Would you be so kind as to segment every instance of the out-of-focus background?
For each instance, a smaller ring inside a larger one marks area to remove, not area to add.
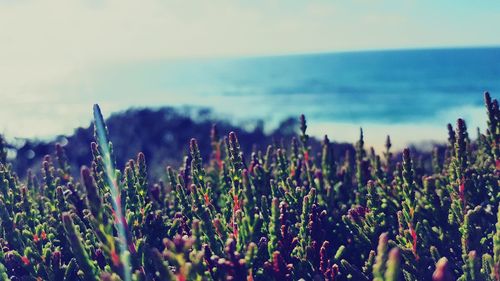
[[[123,1],[66,1],[0,0],[0,130],[12,147],[10,155],[28,166],[52,150],[52,142],[56,140],[83,150],[80,163],[85,163],[92,130],[74,128],[90,126],[92,104],[99,103],[107,117],[115,113],[110,130],[124,159],[139,150],[150,150],[149,157],[161,149],[173,158],[184,153],[186,141],[192,136],[208,138],[211,123],[220,123],[224,134],[229,130],[238,130],[247,135],[248,144],[266,139],[268,135],[289,135],[295,128],[297,116],[302,113],[307,115],[310,135],[321,137],[326,133],[336,142],[353,142],[358,138],[360,126],[365,130],[365,142],[378,150],[383,147],[386,135],[390,134],[396,149],[413,144],[424,150],[433,143],[446,141],[446,124],[463,116],[471,129],[485,125],[482,92],[488,89],[495,97],[500,90],[500,2],[368,0],[342,1]]]

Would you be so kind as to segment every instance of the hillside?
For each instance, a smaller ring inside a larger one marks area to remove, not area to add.
[[[235,131],[241,138],[242,148],[246,155],[250,155],[252,150],[259,149],[264,149],[273,142],[289,144],[298,129],[298,118],[292,118],[285,120],[275,129],[269,133],[264,132],[262,121],[254,121],[248,126],[239,126],[213,116],[209,110],[203,109],[188,109],[184,110],[167,107],[156,109],[132,109],[114,114],[106,121],[112,141],[117,164],[121,167],[128,160],[135,157],[138,151],[142,151],[151,165],[155,170],[150,171],[152,175],[159,176],[164,174],[164,166],[169,165],[177,166],[181,164],[183,157],[188,155],[189,142],[190,138],[197,138],[204,158],[208,159],[211,143],[210,135],[214,124],[220,136],[226,135],[231,131]],[[42,159],[46,155],[55,153],[55,144],[60,143],[65,147],[71,166],[76,167],[89,164],[92,159],[90,144],[94,139],[94,132],[93,125],[83,128],[77,128],[71,136],[59,136],[51,141],[42,141],[26,140],[22,146],[17,147],[16,157],[12,160],[14,169],[20,176],[24,176],[29,168],[39,172]],[[334,144],[335,150],[339,155],[345,155],[345,150],[353,146],[346,144]],[[319,147],[319,142],[313,139],[312,142],[314,146]],[[75,170],[73,174],[79,172]]]

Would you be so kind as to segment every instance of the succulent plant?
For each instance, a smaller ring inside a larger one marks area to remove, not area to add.
[[[8,162],[4,139],[0,140],[0,280],[111,280],[115,281],[178,280],[363,280],[389,281],[432,280],[436,281],[467,280],[500,281],[500,114],[497,100],[485,93],[487,116],[486,131],[473,140],[469,136],[465,120],[458,119],[456,126],[448,125],[448,143],[445,149],[435,149],[427,166],[420,163],[419,152],[405,149],[399,154],[391,150],[391,141],[389,136],[382,155],[366,149],[362,130],[353,155],[348,149],[345,155],[334,153],[331,141],[326,135],[319,150],[313,149],[304,114],[300,118],[300,133],[288,146],[277,142],[263,151],[256,150],[250,155],[243,154],[237,135],[233,132],[222,138],[214,125],[210,138],[213,150],[209,159],[203,159],[196,138],[189,141],[189,151],[181,168],[167,167],[164,179],[154,179],[148,173],[147,158],[139,151],[137,159],[125,162],[122,170],[117,169],[111,141],[99,107],[94,107],[95,142],[90,145],[93,161],[80,169],[80,179],[71,172],[81,167],[71,167],[62,145],[56,145],[55,156],[45,156],[40,173],[29,173],[23,180],[17,176]]]

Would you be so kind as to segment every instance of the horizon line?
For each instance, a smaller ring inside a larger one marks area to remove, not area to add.
[[[454,45],[410,47],[393,47],[371,48],[332,49],[330,50],[319,50],[273,53],[238,54],[216,55],[203,54],[190,56],[188,55],[172,56],[168,56],[161,58],[151,58],[142,60],[122,61],[122,63],[135,63],[139,61],[146,62],[176,61],[199,60],[215,60],[238,59],[244,59],[267,58],[275,57],[298,56],[320,55],[335,54],[346,54],[367,53],[390,52],[419,51],[459,50],[480,49],[500,49],[500,44],[493,44],[489,45]]]

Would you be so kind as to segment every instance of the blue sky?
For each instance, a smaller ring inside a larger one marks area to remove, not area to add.
[[[82,117],[70,124],[58,125],[48,113],[60,116],[76,114],[87,117],[89,106],[67,98],[72,94],[58,89],[68,89],[68,82],[77,81],[76,85],[87,85],[83,92],[92,90],[92,83],[85,83],[91,69],[118,64],[161,60],[169,58],[243,56],[359,50],[462,46],[500,46],[500,1],[486,0],[482,1],[374,0],[282,1],[235,1],[215,0],[211,1],[155,0],[146,1],[118,0],[93,0],[77,1],[59,0],[45,1],[23,0],[0,0],[0,119],[5,120],[17,118],[16,125],[2,124],[0,131],[23,136],[37,136],[59,132],[63,129],[82,123]],[[27,117],[20,116],[18,106],[22,106],[24,112]],[[83,93],[79,88],[75,93]]]

